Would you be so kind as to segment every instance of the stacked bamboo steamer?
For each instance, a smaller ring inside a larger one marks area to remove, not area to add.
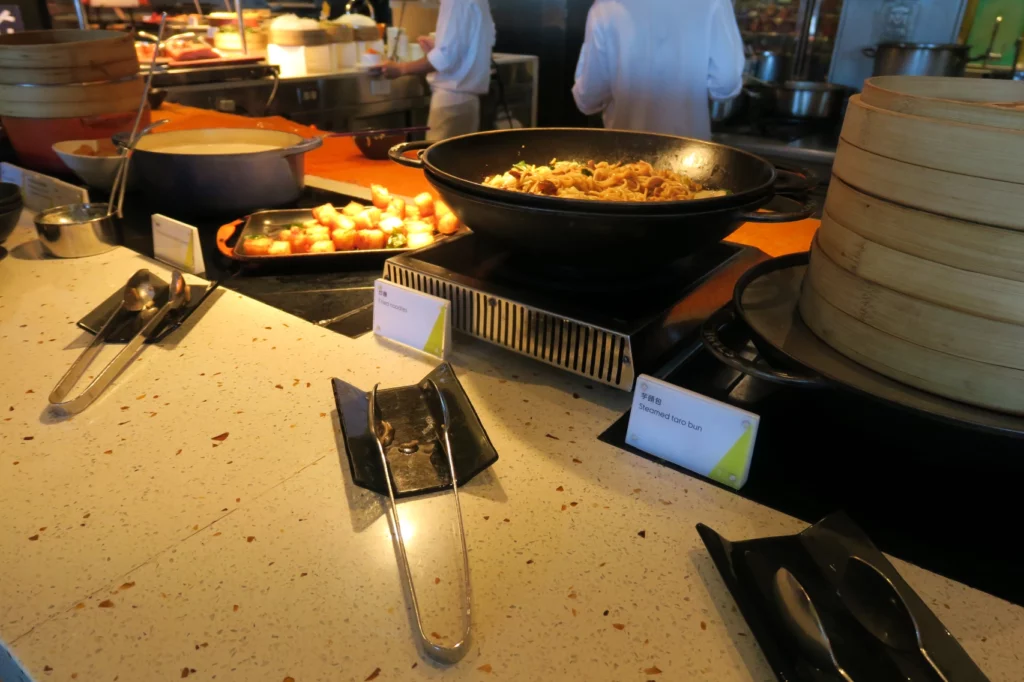
[[[91,139],[106,137],[123,128],[124,120],[131,120],[138,108],[144,87],[131,35],[112,31],[53,30],[18,33],[0,36],[0,115],[21,160],[27,165],[44,170],[63,170],[64,166],[50,147],[55,143],[70,139]]]
[[[920,389],[977,406],[1024,415],[1024,83],[956,78],[890,76],[868,79],[862,94],[851,98],[842,131],[820,230],[815,239],[800,302],[801,317],[812,331],[840,353],[884,375]]]
[[[10,34],[0,38],[0,115],[38,118],[92,115],[122,108],[137,108],[142,92],[142,80],[138,77],[139,65],[131,35],[109,31],[53,30]]]

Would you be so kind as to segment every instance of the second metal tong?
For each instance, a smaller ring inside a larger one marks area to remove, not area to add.
[[[444,646],[431,641],[425,633],[411,569],[402,532],[395,495],[395,490],[389,463],[385,453],[386,439],[393,434],[389,424],[379,416],[377,401],[378,383],[369,396],[368,426],[375,440],[383,469],[389,500],[390,519],[392,520],[401,572],[410,596],[416,622],[417,635],[424,652],[431,658],[442,663],[455,663],[468,652],[471,623],[471,590],[468,558],[462,514],[458,493],[457,474],[449,436],[450,416],[447,402],[442,391],[432,379],[428,378],[419,384],[422,391],[436,394],[436,402],[427,397],[438,442],[446,455],[450,470],[452,489],[460,536],[464,581],[465,607],[463,613],[463,631],[458,641],[453,646]]]
[[[141,269],[133,275],[125,286],[121,305],[116,308],[90,343],[57,384],[49,396],[49,403],[71,414],[84,410],[104,391],[128,364],[142,345],[153,333],[171,310],[181,307],[188,300],[189,290],[180,271],[173,271],[167,302],[157,310],[153,304],[156,294],[155,277],[147,269]],[[133,312],[143,316],[146,321],[143,326],[78,396],[67,400],[68,394],[82,376],[101,350],[123,311]]]

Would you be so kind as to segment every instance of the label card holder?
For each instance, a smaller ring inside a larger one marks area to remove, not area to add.
[[[375,283],[373,314],[373,329],[376,334],[442,359],[446,357],[451,345],[450,303],[445,299],[426,294],[383,279],[377,279]]]
[[[58,179],[4,162],[0,164],[0,181],[15,184],[21,187],[25,207],[33,211],[38,212],[58,206],[80,203],[90,203],[89,195],[86,189]]]
[[[757,415],[646,375],[642,375],[637,379],[625,442],[632,446],[737,490],[746,483],[759,422]]]
[[[153,214],[152,219],[152,228],[154,255],[156,259],[179,268],[189,273],[201,276],[205,275],[205,264],[197,228],[159,214]]]

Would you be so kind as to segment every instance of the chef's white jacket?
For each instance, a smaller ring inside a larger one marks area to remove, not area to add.
[[[442,91],[467,95],[479,95],[487,93],[489,88],[492,51],[496,36],[494,23],[487,0],[441,0],[436,28],[435,47],[425,56],[436,71],[427,77],[434,92]]]
[[[596,0],[588,15],[585,38],[577,66],[573,95],[580,110],[587,115],[603,112],[604,125],[608,128],[667,133],[704,139],[711,138],[708,99],[728,99],[741,91],[744,62],[743,46],[730,0]]]

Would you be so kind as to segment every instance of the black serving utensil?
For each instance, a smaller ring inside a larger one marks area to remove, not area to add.
[[[468,398],[449,363],[442,363],[415,385],[381,389],[374,400],[375,419],[388,425],[383,433],[374,435],[367,427],[371,396],[359,388],[338,379],[332,381],[347,458],[355,484],[383,495],[388,493],[388,484],[378,451],[378,437],[384,449],[395,497],[400,498],[446,490],[452,487],[451,471],[454,467],[460,487],[499,458]]]
[[[951,682],[988,682],[986,678],[954,638],[849,517],[841,512],[830,515],[797,535],[751,539],[731,542],[703,524],[698,524],[697,529],[716,567],[779,682],[837,682],[841,680],[832,667],[822,667],[797,644],[776,605],[773,582],[778,569],[783,567],[796,576],[814,602],[838,659],[849,676],[856,682],[937,682],[936,674],[917,651],[905,652],[884,645],[861,626],[844,604],[837,592],[842,570],[851,555],[866,558],[890,577],[918,622],[922,638],[932,658]]]
[[[806,590],[796,577],[783,566],[776,571],[773,581],[773,593],[782,618],[805,653],[819,665],[827,669],[833,669],[846,682],[854,682],[837,660],[829,637],[818,611]]]
[[[988,678],[971,658],[956,639],[867,536],[846,514],[840,512],[829,515],[797,536],[804,548],[839,601],[841,607],[849,616],[854,626],[871,637],[872,641],[879,641],[860,623],[844,600],[842,591],[846,568],[852,557],[859,557],[883,575],[895,590],[915,622],[919,646],[908,652],[887,646],[889,657],[903,669],[905,679],[918,680],[935,680],[938,669],[942,678],[958,682],[987,682]],[[927,659],[920,654],[923,649],[927,651]]]
[[[840,580],[838,593],[843,603],[853,616],[864,628],[885,645],[897,650],[907,652],[919,652],[942,682],[950,682],[930,656],[922,641],[920,629],[908,606],[891,580],[871,563],[858,556],[850,556]]]
[[[821,611],[827,604],[820,602],[815,605],[804,586],[789,569],[780,564],[788,555],[781,545],[769,546],[770,540],[739,543],[741,575],[746,574],[757,595],[760,609],[770,618],[776,632],[780,632],[785,644],[797,654],[797,673],[801,679],[822,679],[831,681],[854,682],[837,658],[829,632],[835,632],[835,624],[830,617],[828,626],[823,622]],[[777,585],[779,572],[786,572],[795,584]],[[797,567],[799,560],[791,564],[793,571],[812,578],[805,565]]]

